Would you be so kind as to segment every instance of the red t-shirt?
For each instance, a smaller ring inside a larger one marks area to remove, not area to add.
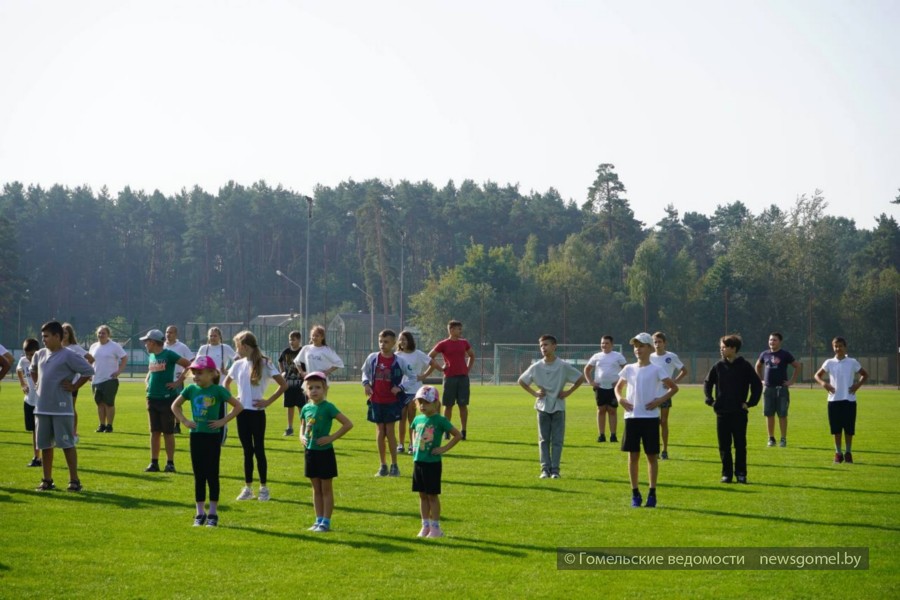
[[[396,359],[394,356],[385,357],[379,352],[378,360],[373,377],[372,387],[373,391],[371,398],[372,403],[385,404],[392,404],[397,401],[397,397],[391,392],[392,385],[391,378],[391,367]]]
[[[461,338],[454,340],[447,338],[438,343],[433,350],[442,355],[445,364],[444,373],[444,377],[448,377],[468,374],[468,369],[466,363],[466,356],[471,347],[469,343],[466,339]]]

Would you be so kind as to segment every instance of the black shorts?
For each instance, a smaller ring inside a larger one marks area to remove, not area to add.
[[[855,435],[855,426],[857,410],[857,403],[846,400],[836,401],[828,402],[828,416],[832,436],[843,432],[847,435]]]
[[[659,454],[660,450],[660,418],[630,418],[625,420],[625,430],[621,444],[621,450],[627,452],[640,452],[642,443],[645,454],[650,455]]]
[[[373,423],[380,424],[394,423],[401,420],[404,404],[404,400],[398,400],[391,404],[382,404],[373,402],[370,400],[367,402],[368,406],[367,420]]]
[[[332,479],[338,476],[335,452],[333,448],[329,448],[324,450],[305,450],[305,469],[304,474],[306,478],[328,479]]]
[[[441,489],[442,461],[432,462],[415,461],[414,465],[412,483],[412,491],[423,493],[429,495],[441,495]]]
[[[148,398],[147,407],[151,432],[159,432],[165,435],[174,434],[175,424],[175,417],[171,407],[171,403],[152,401]]]
[[[470,398],[470,380],[468,375],[458,375],[443,378],[443,389],[442,406],[454,406],[455,403],[461,406],[468,406]]]
[[[288,387],[285,391],[283,397],[283,405],[285,408],[290,407],[295,407],[302,408],[307,403],[307,399],[303,391],[302,382],[293,380],[288,380]],[[293,385],[298,382],[301,385]]]
[[[105,404],[109,406],[114,406],[116,397],[119,387],[119,380],[115,378],[96,384],[92,384],[93,397],[96,404]]]
[[[30,405],[26,402],[23,402],[24,416],[25,430],[31,432],[35,431],[35,418],[34,413],[35,407]]]
[[[595,397],[597,407],[609,406],[615,409],[618,407],[618,402],[615,394],[615,390],[611,388],[610,389],[606,389],[598,387],[594,387]]]

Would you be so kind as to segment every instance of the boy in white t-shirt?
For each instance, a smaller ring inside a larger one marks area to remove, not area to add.
[[[647,456],[649,485],[649,491],[646,507],[652,508],[657,505],[656,488],[658,469],[658,457],[660,449],[659,424],[659,407],[678,391],[678,387],[664,369],[650,362],[650,355],[653,350],[653,340],[649,333],[641,332],[630,340],[637,362],[623,367],[615,389],[617,400],[625,410],[625,430],[621,446],[622,451],[629,452],[629,474],[632,491],[632,507],[641,507],[642,499],[638,486],[638,474],[641,443]]]
[[[652,335],[655,350],[650,357],[651,363],[661,367],[666,371],[668,375],[676,384],[684,379],[688,375],[688,370],[676,353],[667,351],[667,340],[664,332],[658,331]],[[660,424],[662,440],[662,450],[660,458],[664,460],[668,460],[668,445],[669,433],[668,418],[672,403],[671,399],[660,405]]]
[[[852,439],[855,433],[855,427],[857,407],[855,392],[868,380],[868,374],[856,359],[847,356],[847,343],[843,337],[836,337],[831,344],[835,353],[834,358],[826,360],[814,376],[816,381],[828,392],[828,414],[830,427],[835,443],[834,463],[853,463],[852,448]],[[846,451],[842,453],[842,433],[846,439]],[[824,379],[828,375],[828,382]]]
[[[25,395],[23,406],[26,431],[30,431],[32,435],[34,456],[27,467],[41,467],[42,463],[36,441],[36,433],[34,412],[37,400],[36,393],[36,385],[30,374],[31,361],[34,355],[40,348],[39,342],[32,338],[27,338],[23,344],[24,355],[19,360],[16,371],[22,391]]]
[[[583,372],[585,380],[592,382],[597,408],[598,443],[605,442],[605,422],[608,418],[610,434],[609,441],[613,443],[617,442],[617,411],[618,403],[615,396],[614,386],[618,380],[619,372],[627,363],[625,357],[619,352],[613,350],[613,336],[604,334],[601,339],[601,352],[595,353],[584,367]]]

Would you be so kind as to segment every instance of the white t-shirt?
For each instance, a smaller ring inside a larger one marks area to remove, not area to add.
[[[556,358],[553,362],[547,363],[542,359],[534,363],[519,377],[518,381],[527,385],[533,383],[545,390],[545,395],[535,399],[535,409],[542,412],[551,413],[565,410],[565,399],[559,399],[559,393],[563,391],[566,383],[575,383],[583,375],[578,369],[560,358]]]
[[[293,361],[299,367],[301,363],[306,365],[306,372],[320,371],[324,372],[332,367],[343,368],[344,364],[341,358],[327,345],[317,346],[311,344],[304,345]]]
[[[66,349],[73,352],[77,355],[84,358],[89,352],[79,345],[75,344],[71,344],[65,347]],[[80,375],[76,375],[71,382],[75,383],[80,379]]]
[[[423,383],[417,379],[418,375],[424,372],[431,362],[431,358],[427,354],[417,349],[412,352],[397,352],[396,355],[402,358],[401,365],[403,366],[404,374],[403,384],[406,394],[413,395],[422,387]]]
[[[662,381],[670,377],[662,367],[652,364],[642,367],[637,363],[632,363],[623,368],[619,375],[620,379],[624,379],[627,384],[626,400],[635,406],[632,411],[625,411],[624,418],[659,418],[659,407],[649,410],[645,408],[646,404],[661,396],[658,391],[664,388]]]
[[[93,380],[94,385],[110,380],[113,373],[119,370],[119,362],[128,355],[119,344],[111,340],[106,343],[95,342],[90,348],[90,353],[95,359],[94,367],[95,373]]]
[[[623,354],[616,351],[611,351],[607,353],[601,351],[593,355],[589,360],[587,364],[593,367],[593,385],[605,389],[612,389],[618,380],[620,371],[628,363]]]
[[[856,402],[856,398],[855,393],[850,393],[849,389],[855,382],[855,375],[862,369],[860,364],[856,359],[846,356],[841,361],[836,358],[827,359],[823,364],[821,368],[828,373],[830,385],[835,389],[835,393],[829,393],[827,398],[829,402],[845,400]]]
[[[184,358],[190,360],[194,359],[194,355],[187,345],[182,342],[177,340],[174,344],[170,345],[168,343],[164,343],[164,348],[172,351]],[[183,366],[175,364],[174,377],[178,378],[185,369]]]
[[[29,391],[24,398],[24,402],[33,407],[36,406],[37,401],[36,394],[36,385],[33,380],[30,373],[30,366],[31,364],[27,357],[23,355],[19,360],[17,367],[17,371],[22,373],[24,379],[26,380]],[[2,346],[0,346],[0,355],[2,352]]]
[[[200,347],[196,356],[208,356],[213,359],[220,372],[227,372],[229,364],[234,360],[237,355],[233,348],[226,344],[222,343],[216,345],[205,344]]]
[[[684,366],[684,364],[678,356],[678,355],[673,352],[667,352],[661,356],[655,352],[650,355],[650,362],[655,365],[664,368],[670,379],[675,380],[675,373],[680,373]]]
[[[242,358],[234,362],[227,374],[235,383],[237,388],[235,396],[241,401],[244,410],[262,410],[252,405],[253,401],[264,399],[265,392],[271,378],[276,375],[281,375],[278,367],[270,360],[264,360],[261,379],[258,385],[252,385],[251,380],[252,364],[248,359]]]

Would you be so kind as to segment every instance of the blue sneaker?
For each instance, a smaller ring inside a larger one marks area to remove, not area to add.
[[[645,505],[646,508],[655,508],[657,504],[657,499],[655,495],[651,496],[649,496]]]
[[[640,494],[632,496],[631,505],[634,509],[635,508],[641,507],[642,503],[642,497]]]

